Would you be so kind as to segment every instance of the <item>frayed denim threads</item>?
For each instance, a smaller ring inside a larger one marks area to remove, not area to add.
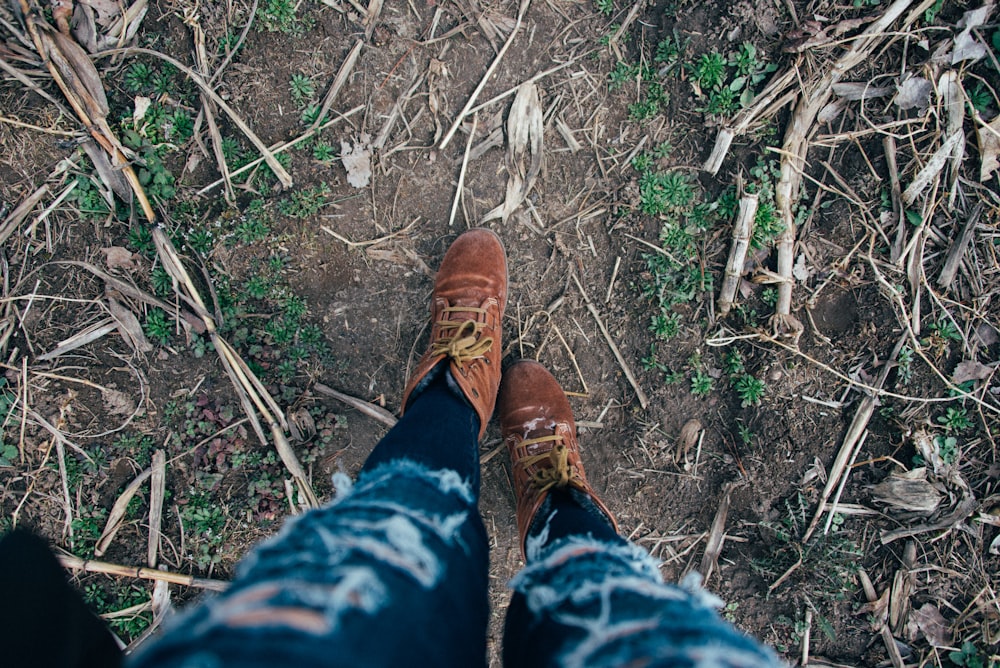
[[[484,665],[487,615],[487,542],[471,484],[453,470],[433,470],[409,460],[396,460],[362,473],[356,484],[346,487],[340,479],[338,497],[326,506],[289,520],[276,535],[252,551],[238,568],[232,589],[185,615],[133,665],[145,666],[234,665],[245,666]]]
[[[515,592],[508,614],[504,647],[504,664],[510,667],[560,666],[566,668],[586,668],[630,666],[658,666],[716,668],[772,668],[782,665],[772,653],[719,618],[714,610],[722,601],[701,589],[697,579],[688,579],[682,587],[663,584],[656,561],[644,550],[634,544],[573,536],[557,539],[535,552],[533,561],[509,583]]]

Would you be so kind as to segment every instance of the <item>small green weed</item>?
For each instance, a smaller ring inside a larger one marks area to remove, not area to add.
[[[679,331],[680,323],[680,315],[676,313],[665,314],[661,312],[652,317],[649,329],[657,340],[669,340],[676,336]]]
[[[913,372],[912,365],[915,353],[914,350],[907,345],[903,345],[900,350],[897,357],[897,381],[906,386],[911,381]]]
[[[641,208],[644,213],[654,216],[665,212],[675,212],[688,206],[694,198],[694,189],[687,176],[680,172],[660,172],[646,171],[640,175],[639,183]]]
[[[338,152],[336,148],[328,143],[320,141],[315,144],[313,148],[313,158],[323,163],[332,163],[338,156]]]
[[[770,557],[752,560],[751,568],[770,580],[779,577],[795,564],[800,564],[784,584],[798,596],[810,601],[817,608],[845,600],[857,590],[855,578],[863,551],[848,536],[848,532],[842,530],[843,520],[834,522],[828,535],[820,532],[810,542],[802,543],[799,538],[811,519],[810,504],[800,491],[793,497],[784,501],[786,515],[778,522],[765,522],[760,524],[762,533],[771,537]]]
[[[732,385],[741,400],[741,405],[744,407],[755,406],[759,405],[766,389],[764,382],[749,374],[743,374],[738,377]]]
[[[3,428],[10,416],[11,409],[16,402],[16,394],[9,389],[7,379],[0,375],[0,467],[8,467],[13,465],[19,458],[19,450],[17,446],[5,441]]]
[[[703,90],[721,89],[726,76],[727,59],[717,51],[713,50],[698,57],[690,69],[694,79]]]
[[[289,87],[293,100],[298,107],[302,107],[311,102],[315,94],[315,84],[309,77],[301,73],[295,73],[292,77],[289,83]]]
[[[948,659],[953,665],[968,668],[996,668],[997,664],[995,661],[988,658],[984,659],[980,654],[976,646],[971,641],[964,641],[959,651],[953,651],[948,653]]]
[[[167,345],[172,337],[173,327],[165,312],[159,308],[151,308],[147,313],[144,327],[144,331],[150,339],[162,345]]]
[[[738,350],[733,348],[724,355],[724,370],[731,378],[741,376],[745,371],[745,363],[742,353]]]
[[[944,426],[945,430],[949,432],[962,431],[971,428],[974,423],[969,417],[966,408],[962,407],[958,408],[948,407],[945,414],[937,417],[937,422]]]
[[[640,70],[639,66],[622,61],[618,61],[609,74],[609,87],[612,91],[628,83],[637,80]]]
[[[714,384],[712,378],[703,370],[699,368],[694,371],[691,378],[691,392],[694,396],[701,397],[706,397],[711,393]]]
[[[982,82],[978,82],[966,91],[968,102],[973,108],[981,114],[987,114],[989,108],[993,101],[993,97],[988,88]]]
[[[597,10],[602,14],[606,16],[611,16],[614,12],[614,0],[594,0]]]
[[[126,90],[134,94],[143,92],[152,88],[154,71],[147,64],[140,62],[135,62],[126,71],[124,78],[124,82]]]
[[[299,35],[311,28],[313,23],[311,19],[303,18],[297,15],[296,11],[298,4],[293,0],[266,0],[258,5],[256,27],[260,30],[265,30],[269,32],[279,32],[290,35]]]
[[[324,183],[317,186],[304,189],[279,202],[278,209],[281,214],[298,219],[306,218],[315,214],[327,203],[331,191],[327,185]]]

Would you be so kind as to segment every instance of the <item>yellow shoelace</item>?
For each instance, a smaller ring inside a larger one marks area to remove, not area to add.
[[[461,366],[475,359],[482,358],[491,349],[493,342],[493,337],[479,337],[485,324],[469,319],[460,323],[446,320],[442,320],[435,323],[443,330],[455,329],[454,333],[441,336],[438,341],[434,342],[431,349],[433,355],[444,354]],[[460,307],[445,307],[442,312],[471,312],[485,314],[487,309],[474,307],[462,306]]]
[[[563,488],[579,477],[575,469],[570,466],[568,459],[569,451],[560,434],[545,436],[521,441],[520,446],[525,446],[545,442],[557,442],[549,452],[527,457],[519,461],[520,466],[529,467],[539,463],[548,460],[551,466],[536,471],[532,476],[532,482],[539,492],[543,492],[551,488]]]

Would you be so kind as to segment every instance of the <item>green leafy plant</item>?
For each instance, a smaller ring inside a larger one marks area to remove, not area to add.
[[[613,0],[594,0],[597,10],[602,14],[606,16],[612,15],[614,11],[614,4]]]
[[[974,424],[967,414],[967,409],[963,407],[958,408],[948,407],[945,414],[937,417],[937,422],[943,425],[947,432],[962,431],[971,428]]]
[[[641,207],[643,212],[649,215],[653,215],[682,209],[691,203],[694,197],[694,189],[687,177],[683,173],[675,171],[667,173],[647,171],[640,176],[639,184]]]
[[[985,664],[976,647],[971,641],[964,641],[959,651],[953,651],[948,653],[948,659],[954,665],[966,668],[986,668],[987,664]],[[989,664],[991,668],[994,664],[992,662]]]
[[[791,573],[784,584],[799,597],[809,600],[818,614],[824,605],[845,600],[857,590],[856,575],[863,552],[845,531],[818,532],[810,541],[803,543],[799,538],[812,518],[810,502],[800,491],[784,501],[785,513],[779,522],[764,522],[759,525],[769,544],[769,556],[751,560],[751,568],[769,579],[778,577],[787,572]],[[832,627],[825,631],[832,635]]]
[[[624,61],[618,61],[609,74],[609,89],[614,90],[625,84],[636,80],[640,73],[640,69],[638,65],[631,64]]]
[[[691,69],[694,79],[703,90],[720,89],[725,79],[727,60],[722,54],[714,50],[698,57]]]
[[[662,39],[657,45],[654,54],[654,62],[662,65],[666,67],[670,67],[678,63],[683,53],[683,47],[681,43],[674,38],[667,36]]]
[[[140,62],[135,62],[126,71],[124,78],[124,83],[126,90],[133,94],[142,92],[151,88],[153,79],[153,71],[147,64]]]
[[[713,388],[713,379],[700,368],[694,371],[691,378],[691,393],[698,397],[704,397],[709,395]]]
[[[733,384],[735,390],[740,398],[743,407],[754,406],[759,405],[765,391],[765,386],[764,382],[749,374],[743,374],[737,378]]]
[[[337,149],[328,143],[324,142],[317,142],[312,149],[314,159],[324,163],[331,163],[338,157],[338,153]]]
[[[312,100],[315,94],[315,84],[309,77],[301,73],[295,73],[292,77],[289,83],[289,87],[293,100],[297,106],[301,107]]]
[[[258,21],[254,24],[260,30],[265,30],[269,32],[279,32],[291,35],[300,35],[312,26],[312,21],[298,16],[296,12],[298,5],[294,0],[265,0],[258,5],[257,14]]]
[[[935,437],[935,443],[938,448],[938,453],[944,463],[948,465],[954,464],[957,460],[959,455],[957,438],[950,436],[944,437],[939,435]]]
[[[967,89],[966,92],[969,104],[977,111],[981,114],[986,114],[993,101],[993,97],[988,88],[981,82],[977,82],[975,85]]]
[[[897,357],[897,377],[898,381],[905,385],[909,383],[912,378],[913,371],[912,367],[912,363],[914,359],[914,350],[905,344],[900,350]]]
[[[735,377],[739,376],[745,372],[745,364],[743,356],[738,349],[734,348],[727,352],[723,359],[724,369],[727,375],[731,377]]]
[[[667,314],[662,312],[652,317],[649,329],[658,340],[668,340],[676,336],[679,331],[680,323],[680,315],[676,313]]]
[[[949,340],[957,342],[961,342],[963,339],[961,334],[952,320],[946,316],[943,316],[935,322],[929,325],[929,330],[932,334],[946,341]]]
[[[279,202],[278,209],[281,214],[295,218],[305,218],[315,214],[327,203],[331,191],[327,185],[324,183],[311,188],[306,188],[293,194],[289,197]]]
[[[164,311],[158,308],[152,308],[147,313],[144,326],[144,331],[150,339],[162,345],[167,345],[171,338],[173,331],[173,327]]]

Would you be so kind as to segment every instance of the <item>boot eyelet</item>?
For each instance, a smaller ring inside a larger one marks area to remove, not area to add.
[[[472,394],[477,398],[479,398],[479,393],[476,389],[472,389]]]

